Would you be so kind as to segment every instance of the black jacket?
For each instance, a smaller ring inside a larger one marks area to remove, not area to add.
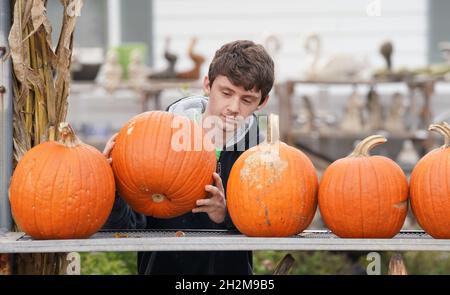
[[[138,252],[138,274],[252,274],[252,251],[168,251],[166,252]],[[223,229],[236,230],[228,214],[222,224],[217,224],[210,220],[206,213],[194,213],[189,212],[181,216],[169,219],[160,219],[142,215],[133,211],[117,193],[113,209],[104,227],[109,229]],[[252,124],[244,131],[246,135],[235,143],[227,147],[222,151],[217,164],[218,172],[222,179],[226,194],[226,190],[229,174],[234,163],[244,151],[262,140],[259,133],[259,127],[256,118],[253,114]],[[168,111],[179,113],[179,105],[183,109],[198,109],[199,112],[203,112],[207,100],[203,97],[186,97],[169,106]]]

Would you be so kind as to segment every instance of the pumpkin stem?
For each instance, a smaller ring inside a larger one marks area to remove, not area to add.
[[[440,123],[442,124],[431,124],[428,129],[430,131],[434,131],[439,133],[443,135],[445,140],[445,142],[443,146],[441,147],[446,148],[450,147],[450,127],[448,123],[444,122]]]
[[[81,142],[75,134],[73,129],[72,128],[69,123],[65,122],[61,122],[59,125],[58,129],[59,133],[59,138],[58,142],[66,146],[67,147],[74,147],[78,146]]]
[[[267,132],[268,134],[267,143],[272,144],[273,144],[279,141],[279,116],[274,114],[270,114],[268,120]]]
[[[380,135],[373,135],[364,139],[356,146],[354,150],[349,156],[350,157],[361,157],[370,156],[369,152],[372,149],[377,145],[385,143],[387,140],[384,136]]]

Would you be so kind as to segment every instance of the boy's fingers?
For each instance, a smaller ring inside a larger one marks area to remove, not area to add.
[[[108,154],[110,150],[109,145],[107,144],[104,149],[103,152],[104,155],[108,155]]]
[[[106,145],[104,150],[103,153],[104,156],[109,157],[115,145],[115,142],[110,142],[112,143],[107,143],[107,145]]]
[[[221,178],[218,173],[214,172],[213,175],[213,177],[215,181],[216,186],[220,189],[218,190],[224,191],[223,183],[222,182]]]
[[[115,145],[115,142],[112,142],[110,145],[108,151],[110,155]]]
[[[196,205],[199,206],[206,206],[211,204],[211,200],[209,199],[200,199],[196,201]]]
[[[203,212],[208,213],[210,211],[209,207],[205,207],[205,206],[203,207],[197,207],[193,209],[192,208],[192,213],[198,213]]]
[[[118,135],[118,133],[115,133],[108,141],[109,143],[114,142],[115,142],[116,139]]]
[[[214,195],[219,193],[221,192],[217,187],[210,185],[206,185],[205,187],[205,191],[206,191]]]
[[[112,149],[115,144],[115,140],[118,135],[118,133],[115,133],[107,142],[105,146],[105,148],[104,152],[109,151]]]

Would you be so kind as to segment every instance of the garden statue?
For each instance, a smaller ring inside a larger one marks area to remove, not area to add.
[[[96,78],[96,82],[104,88],[105,88],[107,92],[111,93],[115,91],[120,85],[122,79],[123,71],[122,67],[118,61],[118,56],[117,52],[113,50],[109,50],[107,54],[105,62],[102,66]]]

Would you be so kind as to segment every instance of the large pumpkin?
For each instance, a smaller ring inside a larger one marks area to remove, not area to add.
[[[407,211],[408,186],[407,179],[401,168],[392,160],[383,156],[370,156],[369,151],[376,145],[386,142],[385,137],[378,135],[374,135],[365,139],[358,144],[353,152],[347,157],[336,161],[327,168],[322,177],[319,188],[319,208],[324,222],[333,233],[343,238],[390,238],[396,235],[400,230],[406,217]]]
[[[282,237],[297,234],[309,226],[314,216],[317,205],[317,198],[318,182],[315,169],[312,163],[302,152],[279,141],[277,133],[278,127],[278,116],[271,115],[269,122],[269,137],[267,141],[244,152],[233,165],[227,185],[227,206],[231,219],[240,232],[248,236]]]
[[[188,212],[196,206],[196,200],[208,197],[204,187],[213,182],[212,175],[216,168],[215,150],[210,150],[203,145],[203,129],[188,118],[161,111],[151,111],[139,115],[133,118],[122,128],[117,137],[115,146],[112,152],[112,161],[118,189],[121,195],[134,210],[143,214],[160,218],[171,218]]]
[[[48,141],[40,144],[29,150],[19,162],[12,176],[10,188],[10,200],[13,217],[20,229],[36,239],[58,239],[87,238],[100,229],[110,214],[114,201],[114,195],[115,189],[113,172],[105,157],[96,149],[79,141],[67,123],[61,123],[59,127],[60,137],[60,142]]]
[[[417,164],[414,168],[410,178],[411,207],[418,222],[424,230],[434,238],[441,238],[450,239],[450,136],[450,126],[446,123],[441,124],[435,124],[430,126],[429,130],[440,132],[445,138],[445,144],[441,147],[433,150],[424,156]]]

